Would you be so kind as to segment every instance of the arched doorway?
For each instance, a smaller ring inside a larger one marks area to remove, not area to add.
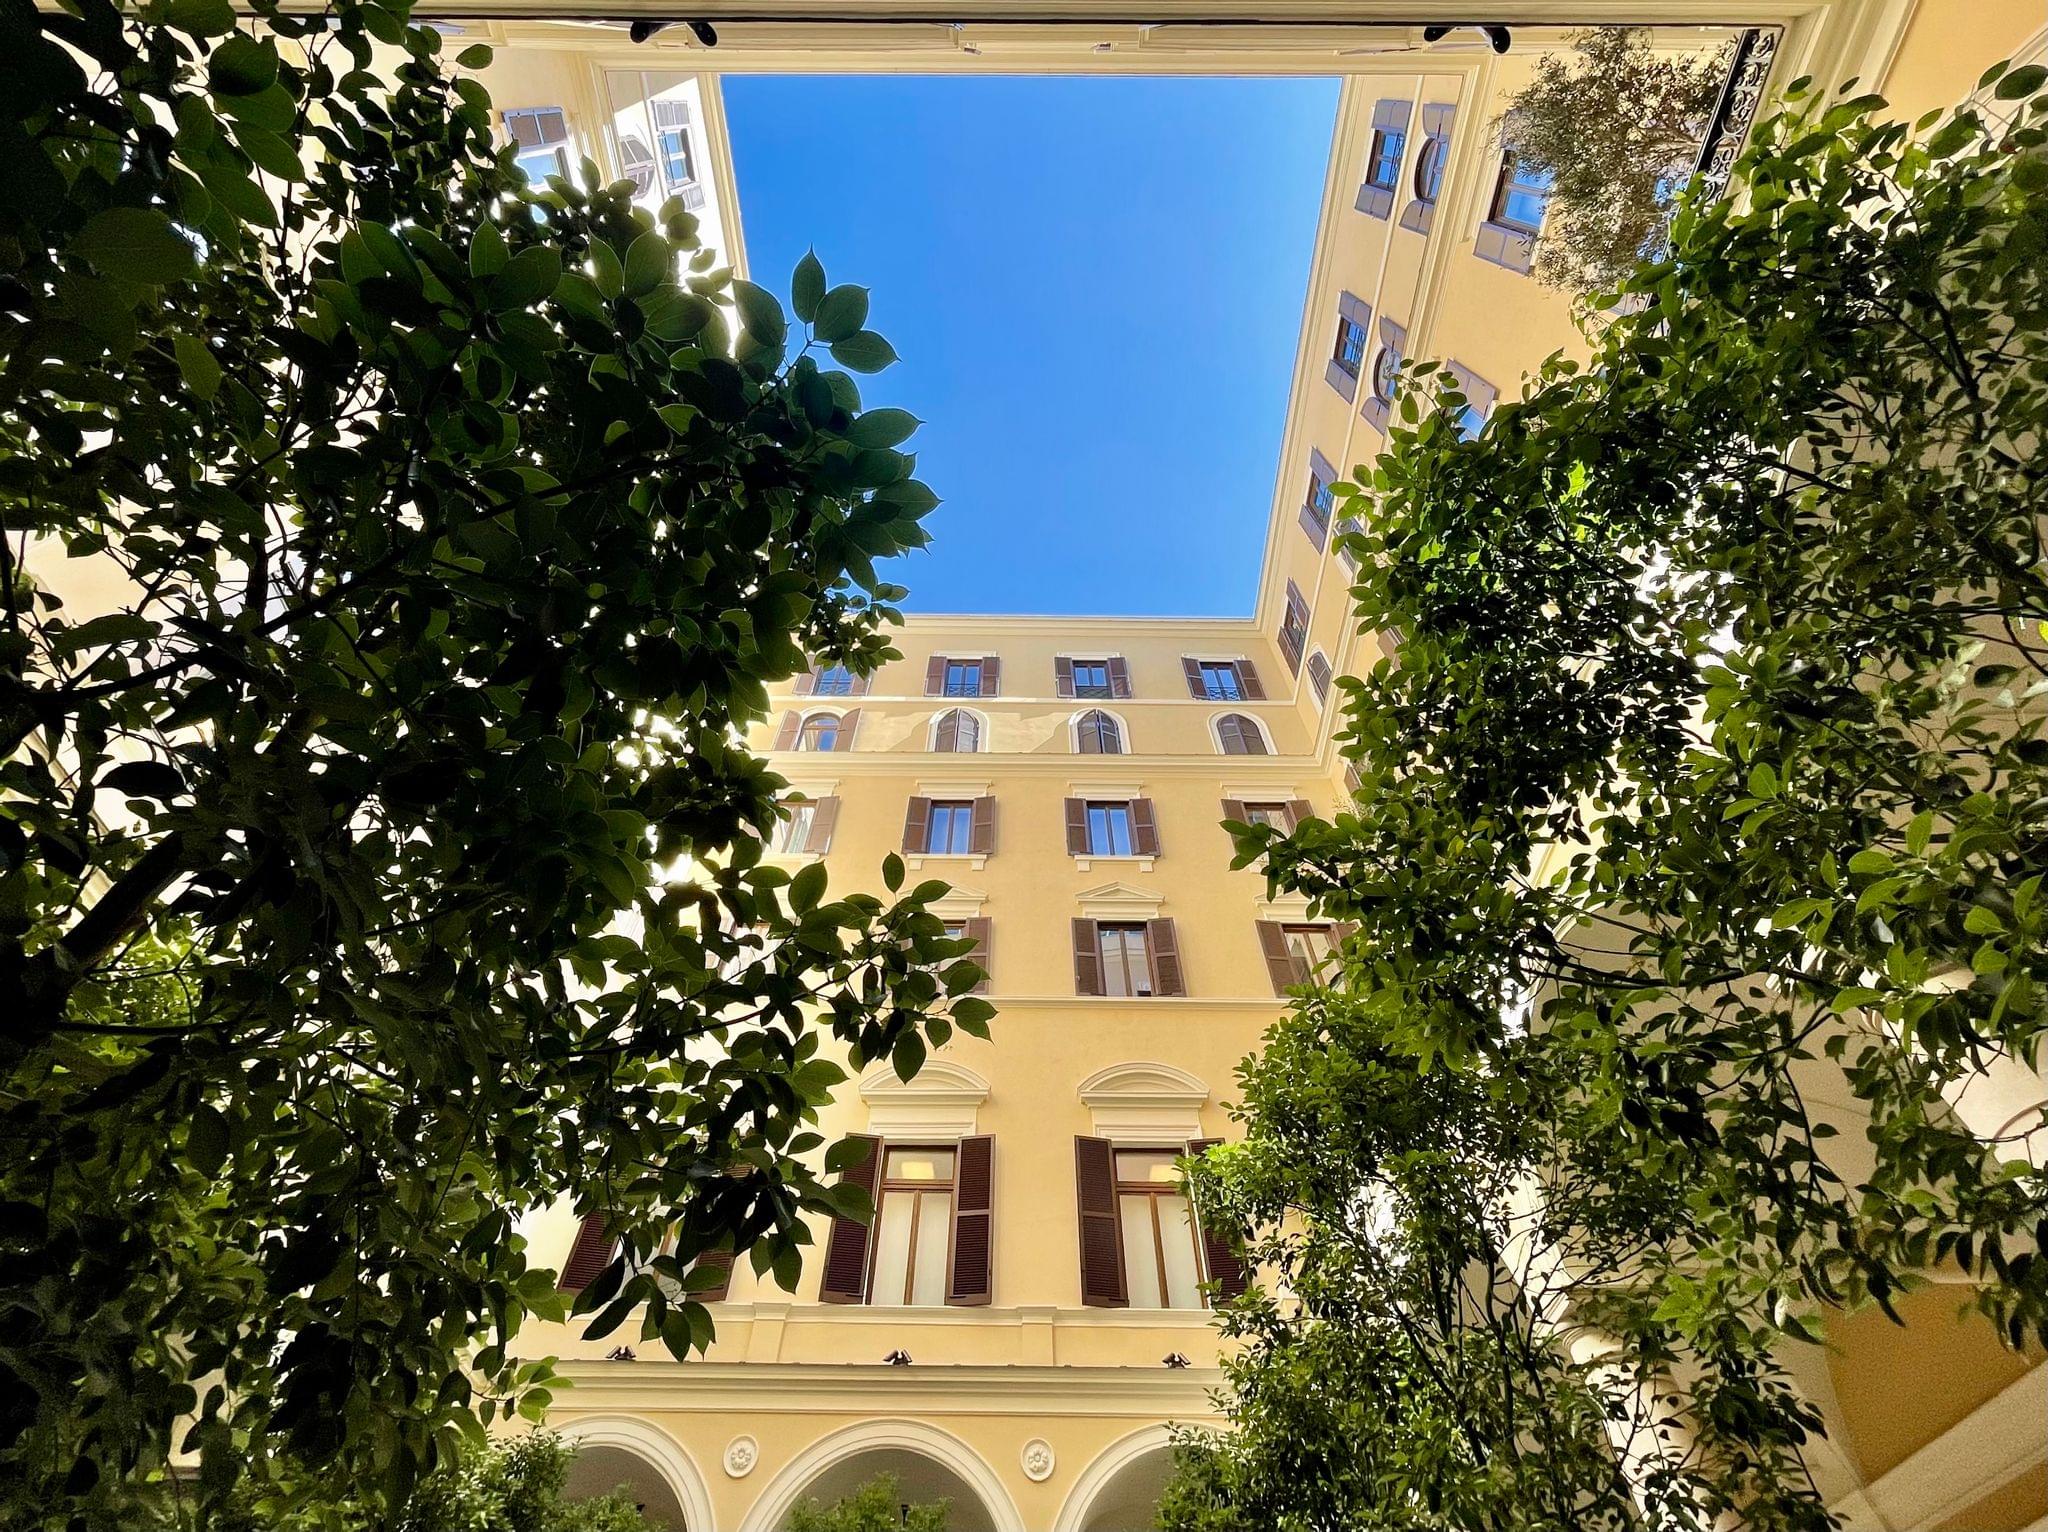
[[[650,1523],[666,1532],[714,1532],[708,1491],[692,1460],[674,1440],[654,1426],[630,1417],[586,1417],[561,1424],[560,1435],[576,1452],[563,1493],[567,1500],[594,1498],[620,1490],[630,1497]]]
[[[830,1503],[880,1474],[893,1474],[905,1501],[925,1502],[943,1499],[950,1503],[949,1532],[1026,1532],[1007,1492],[980,1456],[955,1436],[919,1421],[884,1420],[859,1423],[829,1434],[802,1451],[762,1491],[739,1532],[780,1532],[792,1508],[807,1498]]]
[[[1171,1436],[1167,1427],[1161,1424],[1136,1431],[1107,1447],[1078,1477],[1055,1522],[1056,1532],[1148,1532],[1156,1526],[1155,1512],[1172,1468]]]

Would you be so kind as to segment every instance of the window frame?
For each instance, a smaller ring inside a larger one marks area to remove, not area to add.
[[[1070,718],[1070,744],[1073,753],[1079,755],[1121,756],[1129,754],[1130,735],[1127,723],[1120,715],[1110,710],[1095,707],[1079,711]],[[1092,751],[1084,749],[1082,743],[1085,732],[1092,728],[1098,737],[1098,748]],[[1115,745],[1114,749],[1100,748],[1100,739],[1105,727],[1111,732]]]
[[[835,753],[840,749],[839,740],[844,718],[843,714],[830,711],[812,711],[801,716],[794,749],[801,753]],[[815,743],[813,731],[830,725],[831,741],[822,745]]]
[[[1103,998],[1159,998],[1149,925],[1145,920],[1099,920],[1095,922],[1098,957],[1102,979]],[[1132,941],[1135,937],[1137,970],[1142,976],[1143,988],[1114,989],[1111,984],[1110,933],[1118,935],[1119,961],[1116,969],[1123,980],[1129,981],[1132,964]]]
[[[1376,126],[1369,146],[1365,185],[1378,190],[1393,192],[1399,190],[1402,164],[1406,156],[1408,132],[1405,127],[1398,129]]]
[[[1364,367],[1369,338],[1366,322],[1340,312],[1331,362],[1355,382],[1359,379]],[[1354,335],[1356,339],[1355,353],[1351,343]]]
[[[1136,855],[1135,817],[1131,800],[1125,799],[1084,799],[1087,849],[1084,854],[1090,857],[1111,857],[1128,858]],[[1097,815],[1100,815],[1105,844],[1097,843]],[[1122,845],[1120,850],[1116,843],[1119,817],[1121,822]]]
[[[1374,356],[1369,383],[1372,397],[1383,406],[1391,407],[1398,393],[1400,369],[1404,360],[1401,350],[1389,341],[1383,339]]]
[[[815,696],[853,696],[858,678],[842,663],[817,669],[813,676],[811,694]],[[843,678],[844,684],[838,684],[838,678]]]
[[[1215,714],[1210,721],[1211,733],[1219,754],[1233,757],[1262,756],[1270,757],[1277,754],[1271,737],[1261,719],[1252,714],[1233,709]],[[1232,751],[1226,744],[1223,729],[1224,722],[1235,719],[1251,726],[1252,737],[1259,741],[1261,748]]]
[[[1237,661],[1217,661],[1197,659],[1196,663],[1202,680],[1204,699],[1212,701],[1241,702],[1248,700],[1243,684],[1243,678]],[[1221,692],[1212,687],[1209,677],[1212,671],[1228,674],[1230,690]]]
[[[1428,133],[1418,154],[1411,180],[1411,189],[1416,201],[1433,207],[1441,198],[1443,182],[1447,174],[1450,141],[1447,135]]]
[[[1545,179],[1540,184],[1523,180],[1516,174],[1524,159],[1518,150],[1510,147],[1502,150],[1502,158],[1489,204],[1488,221],[1514,233],[1531,237],[1540,236],[1546,220],[1549,201],[1554,191],[1554,171],[1541,171]],[[1541,205],[1533,223],[1511,216],[1509,209],[1517,192],[1541,197]]]
[[[938,695],[949,698],[979,697],[983,695],[985,661],[981,658],[957,659],[949,656],[944,659],[945,667]],[[955,682],[956,670],[964,680],[971,676],[971,689],[957,689]]]
[[[878,1306],[874,1293],[884,1224],[883,1201],[891,1192],[913,1196],[904,1265],[905,1296],[879,1306],[918,1308],[946,1308],[952,1284],[955,1241],[953,1231],[958,1212],[960,1157],[960,1143],[932,1141],[898,1142],[884,1137],[877,1148],[881,1162],[875,1179],[874,1203],[862,1303],[866,1307]],[[945,1269],[939,1284],[940,1299],[936,1304],[918,1304],[906,1295],[915,1288],[918,1226],[923,1213],[923,1196],[943,1187],[948,1197]],[[944,1182],[905,1179],[893,1185],[888,1174],[890,1156],[897,1153],[946,1153],[950,1158],[950,1174]]]
[[[933,856],[960,856],[973,854],[973,822],[976,799],[934,799],[927,800],[929,804],[924,846],[915,854]],[[962,844],[958,847],[936,844],[943,815],[943,823],[950,827],[960,825]]]
[[[1194,1309],[1206,1309],[1209,1305],[1202,1289],[1208,1279],[1206,1257],[1199,1217],[1183,1178],[1171,1183],[1148,1179],[1127,1181],[1121,1172],[1125,1155],[1167,1155],[1177,1162],[1189,1153],[1186,1145],[1129,1144],[1113,1141],[1110,1149],[1118,1233],[1125,1272],[1125,1297],[1129,1309],[1152,1308],[1183,1313],[1186,1309],[1169,1301],[1165,1238],[1159,1203],[1171,1197],[1185,1203],[1195,1282]],[[1154,1240],[1153,1267],[1158,1283],[1158,1304],[1140,1304],[1137,1299],[1130,1251],[1122,1229],[1125,1198],[1145,1197]]]
[[[558,104],[500,108],[500,123],[507,141],[514,149],[514,163],[532,186],[544,184],[548,175],[570,176],[570,151],[576,139],[569,126],[567,110]],[[531,146],[522,144],[512,126],[514,119],[533,122],[538,140]],[[536,177],[525,164],[526,159],[535,156],[552,157],[555,168]],[[543,135],[542,121],[551,115],[561,124],[560,138],[548,138]]]
[[[983,752],[987,734],[987,719],[976,710],[953,705],[942,710],[931,721],[927,744],[928,752],[945,754],[962,753],[977,754]],[[947,719],[956,716],[972,726],[974,742],[971,748],[958,748],[959,728],[955,728],[956,747],[949,751],[941,749],[939,743],[941,731]]]
[[[1068,661],[1073,678],[1074,696],[1078,699],[1109,700],[1115,697],[1111,666],[1108,657],[1098,658],[1072,658]],[[1084,668],[1100,671],[1102,677],[1097,690],[1098,683],[1081,681],[1081,673]]]

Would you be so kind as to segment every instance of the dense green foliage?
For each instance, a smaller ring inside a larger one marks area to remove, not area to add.
[[[853,377],[892,361],[860,290],[798,267],[790,321],[769,293],[717,270],[679,203],[652,219],[594,172],[531,189],[498,147],[486,93],[439,64],[440,35],[381,2],[236,24],[226,0],[0,4],[0,972],[0,1522],[111,1526],[169,1502],[162,1465],[180,1447],[200,1465],[186,1496],[217,1500],[242,1476],[390,1505],[490,1419],[546,1406],[548,1366],[514,1350],[524,1317],[561,1312],[552,1273],[529,1264],[516,1219],[549,1198],[612,1211],[645,1269],[615,1265],[580,1295],[601,1333],[635,1314],[678,1355],[710,1334],[683,1267],[705,1248],[736,1248],[792,1286],[810,1211],[863,1209],[818,1171],[815,1108],[852,1064],[888,1056],[907,1078],[956,1025],[982,1032],[989,1009],[921,887],[899,902],[826,898],[821,867],[792,876],[760,859],[782,783],[735,741],[807,655],[879,663],[900,590],[878,581],[871,560],[920,544],[932,497],[897,448],[917,423],[901,410],[863,410]],[[105,601],[65,607],[91,574]]]
[[[2048,480],[2048,98],[2037,66],[1986,76],[1988,106],[1899,126],[1871,98],[1799,109],[1765,124],[1740,167],[1744,200],[1681,207],[1668,255],[1640,269],[1587,367],[1556,359],[1470,442],[1414,388],[1388,450],[1339,510],[1358,517],[1358,619],[1391,653],[1345,687],[1356,806],[1284,836],[1240,826],[1240,856],[1357,932],[1242,1071],[1244,1138],[1197,1168],[1211,1216],[1233,1215],[1286,1299],[1251,1294],[1230,1312],[1233,1435],[1189,1441],[1165,1519],[1173,1529],[1523,1529],[1825,1525],[1801,1455],[1819,1422],[1782,1367],[1840,1309],[1888,1300],[1940,1265],[2014,1346],[2048,1341],[2048,1192],[2038,1104],[2008,1121],[1968,1121],[1950,1103],[1987,1072],[2036,1070],[2048,1021],[2048,565]]]
[[[886,1473],[866,1482],[852,1493],[828,1505],[811,1499],[800,1503],[789,1515],[786,1532],[948,1532],[948,1502],[905,1504],[900,1497],[897,1480]]]
[[[397,1515],[387,1519],[380,1508],[348,1498],[338,1504],[310,1504],[276,1515],[262,1503],[269,1498],[244,1490],[230,1496],[228,1504],[210,1519],[215,1532],[313,1532],[317,1527],[338,1526],[351,1532],[382,1526],[393,1532],[653,1532],[653,1526],[622,1489],[587,1499],[563,1499],[575,1451],[551,1433],[539,1431],[475,1448],[422,1481]]]
[[[1512,96],[1492,131],[1526,160],[1553,173],[1553,186],[1534,268],[1539,281],[1575,294],[1610,290],[1628,277],[1644,254],[1661,240],[1676,195],[1694,169],[1703,135],[1733,58],[1731,47],[1686,53],[1655,50],[1646,29],[1608,25],[1571,34],[1571,50],[1544,54],[1530,83]]]

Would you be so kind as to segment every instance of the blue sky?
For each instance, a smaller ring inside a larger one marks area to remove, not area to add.
[[[814,245],[831,280],[872,288],[871,324],[893,342],[903,362],[862,382],[865,402],[906,407],[928,422],[913,439],[921,476],[945,501],[927,520],[934,547],[899,562],[910,611],[1237,616],[1252,609],[1337,93],[1336,80],[728,76],[724,82],[752,278],[784,296],[794,263]]]

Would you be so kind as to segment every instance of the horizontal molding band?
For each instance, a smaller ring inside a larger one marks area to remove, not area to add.
[[[1022,1365],[894,1366],[875,1364],[677,1362],[651,1359],[628,1362],[557,1361],[557,1373],[573,1386],[557,1395],[549,1416],[563,1422],[584,1411],[615,1410],[701,1414],[758,1411],[781,1415],[933,1411],[950,1415],[1137,1416],[1215,1419],[1209,1395],[1224,1382],[1220,1368],[1191,1366],[1184,1369]]]

